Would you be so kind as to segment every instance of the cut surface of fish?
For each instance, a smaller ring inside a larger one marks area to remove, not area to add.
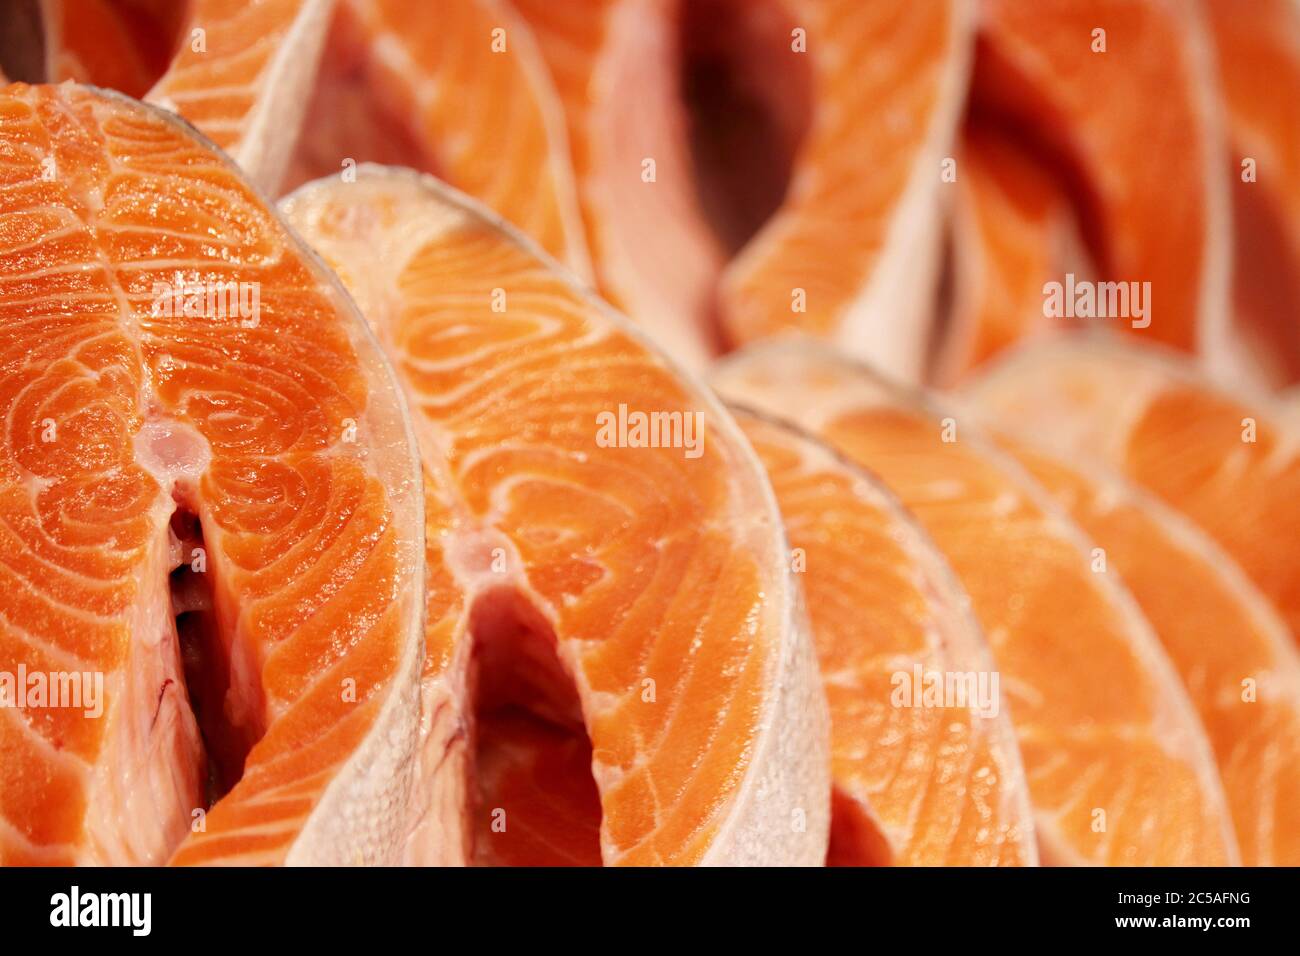
[[[1212,46],[1198,5],[1169,0],[982,0],[972,99],[975,108],[999,116],[1056,159],[1058,167],[1071,175],[1100,279],[1115,286],[1076,285],[1060,308],[1072,321],[1117,328],[1189,351],[1200,349],[1208,360],[1229,368],[1241,358],[1226,335],[1230,279],[1229,200],[1223,169],[1223,132]]]
[[[1293,0],[1258,0],[1246,6],[1229,0],[1205,0],[1226,108],[1229,152],[1227,170],[1232,194],[1235,247],[1233,262],[1233,333],[1249,348],[1253,367],[1260,368],[1268,381],[1277,384],[1300,381],[1300,241],[1300,5]]]
[[[689,146],[687,120],[680,82],[681,66],[677,27],[683,0],[592,0],[559,4],[546,0],[511,0],[532,29],[565,113],[568,141],[587,238],[601,295],[640,325],[673,357],[692,368],[701,368],[716,350],[710,312],[714,285],[721,266],[721,250],[699,208]]]
[[[510,802],[516,787],[494,785],[503,764],[527,774],[530,760],[572,759],[572,750],[529,745],[528,736],[583,733],[591,746],[590,768],[600,805],[599,852],[605,864],[776,863],[819,865],[824,860],[830,812],[825,702],[770,486],[735,423],[708,390],[684,378],[626,321],[573,283],[539,249],[481,206],[426,175],[365,165],[352,183],[335,177],[309,184],[285,199],[287,217],[338,271],[393,359],[412,407],[424,457],[428,572],[422,780],[427,811],[413,826],[411,859],[453,863],[524,855],[512,832],[533,841],[537,808]],[[495,717],[522,711],[535,723],[506,741],[490,739]],[[478,805],[467,784],[478,762],[489,803]]]
[[[750,348],[724,362],[714,380],[724,397],[790,416],[856,462],[877,474],[921,523],[952,566],[987,637],[1015,725],[1030,792],[1043,862],[1146,865],[1229,864],[1239,858],[1218,773],[1204,732],[1177,675],[1137,605],[1115,576],[1095,572],[1092,545],[1053,501],[1015,462],[980,437],[970,421],[812,342],[790,341]]]
[[[277,193],[302,124],[335,0],[187,0],[41,0],[46,48],[46,77],[51,83],[69,79],[136,95],[181,115],[234,158],[257,188]]]
[[[292,186],[366,162],[406,165],[436,175],[487,204],[587,280],[592,274],[568,143],[564,110],[536,41],[525,19],[506,0],[454,0],[414,4],[399,0],[340,0],[289,180]]]
[[[966,597],[941,554],[918,524],[877,480],[805,432],[772,419],[734,407],[736,417],[770,475],[789,539],[792,566],[802,583],[831,713],[833,793],[832,832],[828,862],[838,865],[1035,865],[1038,856],[1028,793],[1009,711],[1005,708],[998,675]]]
[[[1180,355],[1106,340],[1063,338],[1012,353],[967,387],[972,400],[1022,433],[1076,458],[1104,463],[1182,512],[1220,543],[1280,611],[1293,635],[1300,633],[1300,507],[1300,426],[1294,414],[1271,397],[1246,390],[1231,392],[1214,387]]]
[[[1300,859],[1300,807],[1292,796],[1300,789],[1300,660],[1284,620],[1228,554],[1185,517],[1112,473],[1070,465],[1035,445],[999,436],[999,441],[1045,487],[1104,552],[1105,561],[1118,572],[1148,618],[1181,677],[1213,747],[1245,865],[1295,865]]]
[[[418,725],[422,551],[418,458],[399,390],[381,351],[337,281],[289,231],[223,154],[170,114],[116,95],[66,84],[46,87],[11,86],[0,92],[0,299],[6,355],[1,386],[7,426],[0,462],[5,556],[0,601],[0,672],[57,675],[63,694],[0,708],[0,859],[7,863],[340,863],[395,861],[400,847],[393,816],[409,794]]]
[[[972,7],[961,0],[893,0],[867,4],[849,0],[788,0],[784,5],[795,28],[782,58],[807,58],[807,64],[769,63],[768,70],[811,71],[810,124],[796,155],[785,199],[774,215],[725,269],[718,296],[720,321],[727,338],[738,344],[795,330],[827,339],[905,378],[916,379],[922,374],[937,272],[944,193],[943,165],[951,155],[967,85],[972,39]]]
[[[71,79],[77,82],[110,88],[140,99],[163,75],[178,43],[180,22],[187,12],[188,3],[165,0],[41,0],[29,6],[39,9],[43,40],[43,58],[40,78],[53,83]]]
[[[1070,322],[1048,316],[1046,288],[1071,272],[1086,280],[1093,279],[1067,193],[1043,165],[1000,130],[977,122],[968,124],[963,132],[957,166],[956,197],[950,212],[951,295],[946,318],[935,331],[931,384],[948,387],[1009,345]]]

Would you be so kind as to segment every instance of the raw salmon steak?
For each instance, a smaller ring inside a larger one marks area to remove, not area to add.
[[[1065,310],[1078,325],[1105,324],[1189,351],[1198,349],[1223,369],[1237,369],[1245,359],[1236,340],[1227,337],[1230,268],[1229,197],[1223,170],[1223,124],[1214,69],[1214,54],[1200,4],[1166,0],[981,0],[978,51],[971,95],[976,110],[993,114],[1019,131],[1023,142],[1042,150],[1073,183],[1101,280],[1125,284],[1127,305],[1116,295],[1108,306]]]
[[[1266,381],[1281,384],[1300,380],[1300,245],[1300,5],[1291,0],[1255,0],[1247,6],[1231,0],[1203,0],[1215,47],[1226,116],[1234,235],[1232,332],[1249,354],[1252,368],[1260,368]]]
[[[1181,676],[1214,750],[1245,865],[1296,865],[1300,860],[1300,808],[1293,796],[1300,788],[1300,659],[1284,620],[1233,560],[1201,530],[1177,512],[1110,472],[1068,463],[1037,446],[1000,436],[999,443],[1010,450],[1103,550],[1108,572],[1115,571],[1137,600]]]
[[[149,100],[183,116],[234,159],[256,186],[275,194],[284,175],[303,120],[335,0],[185,0],[40,0],[46,50],[44,80],[56,82],[69,79],[110,88]]]
[[[1300,482],[1300,432],[1295,414],[1271,397],[1242,388],[1232,392],[1212,386],[1187,360],[1163,350],[1137,347],[1102,339],[1072,338],[1057,340],[1014,353],[969,386],[971,398],[992,414],[1016,423],[1018,429],[1066,454],[1103,462],[1185,514],[1217,540],[1280,611],[1293,635],[1300,634]]]
[[[0,276],[5,358],[0,387],[7,426],[0,462],[5,561],[0,576],[0,671],[72,675],[103,688],[100,712],[47,698],[45,706],[0,706],[0,863],[379,863],[397,860],[403,838],[396,818],[412,792],[421,650],[422,505],[414,440],[399,390],[377,345],[337,281],[289,231],[223,154],[172,115],[124,98],[67,84],[55,87],[8,86],[0,94]]]
[[[562,105],[583,219],[601,295],[644,328],[671,356],[693,368],[700,368],[716,350],[710,315],[713,288],[722,265],[722,253],[699,204],[688,135],[688,123],[679,76],[684,68],[678,35],[685,6],[695,0],[511,0],[531,27]]]
[[[915,520],[875,478],[797,428],[736,407],[735,415],[770,474],[791,546],[791,564],[803,584],[832,719],[833,814],[828,863],[844,865],[1034,865],[1038,858],[1028,793],[1011,722],[985,641],[947,562]],[[923,706],[926,685],[936,679],[961,679],[964,696],[941,707]]]
[[[785,197],[778,210],[726,268],[718,290],[719,312],[726,336],[735,344],[794,330],[820,336],[903,377],[915,379],[922,375],[939,258],[945,159],[950,159],[966,91],[973,36],[972,5],[963,0],[779,0],[794,27],[780,59],[759,68],[780,74],[810,73],[810,125],[798,148]]]
[[[70,79],[83,83],[107,87],[141,99],[166,71],[179,41],[181,22],[188,14],[189,3],[170,0],[41,0],[28,5],[38,16],[42,40],[40,52],[45,79],[54,82]]]
[[[424,460],[427,562],[423,729],[420,774],[427,811],[413,828],[410,860],[449,863],[528,856],[538,814],[529,781],[574,765],[587,745],[593,788],[570,795],[578,802],[599,794],[599,846],[556,836],[554,855],[622,864],[763,863],[820,864],[825,857],[829,810],[826,707],[771,488],[742,434],[712,393],[679,374],[629,323],[593,297],[504,221],[431,177],[366,165],[351,183],[338,176],[308,184],[283,202],[287,217],[338,271],[391,356],[412,408]],[[476,800],[467,781],[473,777],[487,793]]]
[[[585,278],[592,272],[561,103],[530,26],[507,0],[443,0],[413,4],[407,0],[340,0],[288,183],[295,186],[364,161],[398,164],[435,174],[489,205]]]
[[[957,168],[956,197],[951,210],[951,297],[946,318],[932,339],[934,353],[930,384],[945,388],[965,378],[971,371],[1011,345],[1066,324],[1046,315],[1044,287],[1071,272],[1086,280],[1095,278],[1083,246],[1070,200],[1061,184],[1005,131],[973,121],[963,133]]]
[[[786,412],[855,461],[877,473],[915,515],[951,563],[986,634],[1008,698],[1035,811],[1040,850],[1046,863],[1217,865],[1236,863],[1238,852],[1219,777],[1207,739],[1177,675],[1131,595],[1111,576],[1097,572],[1093,546],[1050,497],[1017,464],[982,438],[969,419],[899,387],[811,342],[776,342],[737,354],[722,365],[714,380],[724,395],[775,412]]]

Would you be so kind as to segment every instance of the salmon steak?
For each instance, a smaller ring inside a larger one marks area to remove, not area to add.
[[[0,598],[0,672],[29,674],[0,714],[0,853],[3,863],[383,863],[399,859],[403,836],[387,806],[402,806],[412,790],[421,650],[422,516],[418,463],[409,416],[377,343],[334,277],[288,230],[226,156],[169,114],[125,98],[74,86],[18,86],[0,92],[0,276],[5,334],[2,396],[8,428],[0,468],[6,554]],[[37,699],[26,694],[40,673],[62,692]]]
[[[1058,339],[1013,354],[968,386],[970,397],[991,414],[1015,422],[1020,431],[1075,457],[1102,462],[1191,518],[1229,553],[1279,611],[1294,636],[1300,633],[1300,510],[1294,506],[1300,491],[1300,433],[1294,413],[1265,393],[1216,386],[1182,357],[1162,351],[1135,348],[1105,339]]]
[[[559,4],[546,0],[512,0],[531,28],[563,109],[582,217],[599,290],[610,303],[643,326],[672,357],[698,371],[719,348],[711,321],[712,293],[724,260],[721,245],[706,217],[693,175],[684,85],[678,78],[685,68],[679,33],[694,26],[684,21],[696,0],[585,0]]]
[[[0,10],[0,866],[773,867],[1300,866],[1300,0],[7,0]],[[218,909],[194,884],[223,878],[210,870],[162,877]],[[875,904],[884,913],[915,873],[890,877]],[[248,884],[239,903],[248,921],[265,898]],[[949,917],[978,895],[948,894]]]
[[[506,0],[450,0],[414,4],[400,0],[339,0],[288,180],[289,187],[366,162],[397,164],[432,173],[484,202],[535,239],[550,253],[587,278],[591,273],[591,262],[578,200],[563,108],[540,48],[523,16]]]
[[[793,330],[819,336],[900,376],[915,379],[922,374],[939,257],[944,160],[951,160],[951,145],[966,94],[973,40],[973,5],[965,0],[889,0],[868,4],[850,0],[779,0],[794,27],[780,61],[754,67],[810,75],[809,127],[799,145],[782,204],[725,269],[718,288],[718,309],[724,332],[736,345]],[[869,159],[873,175],[863,176],[860,166]],[[890,48],[891,57],[876,57],[879,48]],[[882,111],[870,105],[882,101],[892,104]],[[871,70],[859,69],[864,60],[874,64]],[[759,9],[771,0],[745,6]]]
[[[714,381],[725,396],[769,410],[796,409],[799,422],[853,460],[875,471],[917,518],[950,562],[988,639],[1013,714],[1044,862],[1146,865],[1235,864],[1238,852],[1218,773],[1204,731],[1173,668],[1130,593],[1114,579],[1093,571],[1096,559],[1092,545],[1035,481],[984,438],[970,420],[807,341],[769,343],[737,354],[720,367]]]
[[[985,640],[950,567],[918,523],[877,479],[796,427],[738,408],[736,416],[770,475],[789,537],[792,569],[801,576],[832,719],[833,811],[828,863],[839,865],[1035,865],[1037,849],[1028,793],[1013,730]],[[965,696],[942,708],[923,706],[926,682],[947,674],[961,675]]]
[[[1214,750],[1245,865],[1295,865],[1300,859],[1300,821],[1292,795],[1300,784],[1300,656],[1279,613],[1229,556],[1197,526],[1150,495],[1106,471],[1071,464],[1036,445],[999,435],[999,442],[1041,483],[1103,550],[1108,571],[1117,571],[1155,630],[1199,714]]]
[[[53,82],[69,80],[107,87],[156,103],[184,117],[235,159],[256,186],[274,194],[285,174],[321,56],[334,0],[92,0],[41,0],[44,49],[40,76],[24,78]]]
[[[1004,131],[986,123],[972,122],[962,134],[956,195],[950,215],[951,290],[947,308],[931,338],[931,365],[927,378],[932,385],[950,387],[1007,348],[1068,324],[1045,313],[1044,287],[1071,272],[1088,280],[1095,276],[1080,235],[1076,216],[1064,186],[1030,153]]]
[[[510,820],[538,809],[510,800],[590,749],[588,788],[570,799],[599,799],[598,845],[563,834],[549,841],[552,853],[597,853],[604,864],[821,864],[825,854],[830,800],[825,704],[799,591],[786,559],[782,524],[769,484],[743,435],[712,393],[681,375],[638,333],[491,212],[435,180],[411,172],[362,165],[353,183],[336,176],[306,185],[283,201],[286,217],[339,272],[395,365],[415,418],[425,474],[426,608],[420,783],[427,793],[409,848],[412,862],[463,863],[475,856],[527,855]],[[547,843],[542,823],[526,823],[522,839]]]
[[[1294,320],[1300,309],[1300,6],[1290,0],[1257,0],[1246,9],[1231,0],[1203,0],[1215,49],[1224,104],[1233,226],[1231,333],[1265,383],[1280,385],[1300,382],[1300,324]]]
[[[1189,351],[1199,350],[1225,372],[1238,369],[1244,360],[1238,339],[1227,337],[1231,244],[1227,231],[1230,197],[1223,169],[1224,131],[1214,67],[1214,52],[1201,4],[1164,0],[980,0],[980,43],[970,97],[978,113],[989,114],[1020,131],[1022,141],[1051,157],[1060,177],[1073,186],[1102,280],[1120,284],[1126,294],[1086,305],[1083,297],[1067,295],[1059,310],[1064,317],[1106,325]],[[1139,101],[1153,108],[1132,108]]]

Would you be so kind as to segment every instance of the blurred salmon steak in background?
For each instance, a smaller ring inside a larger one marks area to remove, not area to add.
[[[822,866],[1300,866],[1300,2],[1276,0],[4,0],[0,12],[0,857],[4,865]]]

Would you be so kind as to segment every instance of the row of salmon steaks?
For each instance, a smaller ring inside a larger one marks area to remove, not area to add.
[[[1300,267],[1300,8],[1284,0],[193,0],[49,0],[12,8],[1,49],[0,252],[0,863],[319,865],[1264,865],[1300,863],[1300,399]]]

